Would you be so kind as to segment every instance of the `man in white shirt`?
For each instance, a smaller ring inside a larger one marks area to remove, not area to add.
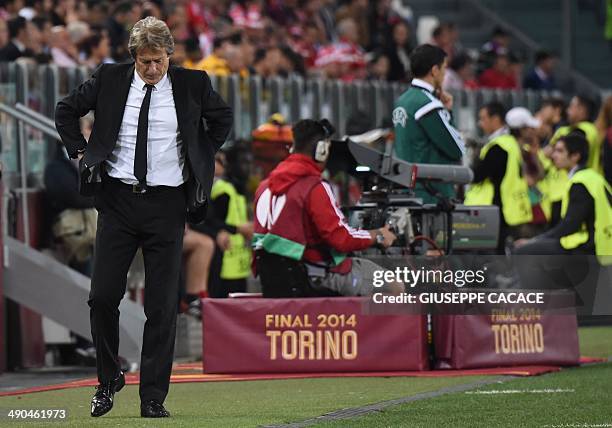
[[[214,155],[224,142],[231,128],[232,111],[212,88],[209,77],[204,72],[168,66],[175,43],[165,22],[149,16],[134,25],[128,46],[135,62],[124,64],[104,64],[97,69],[91,78],[58,103],[56,110],[56,126],[70,156],[80,159],[81,193],[94,196],[99,215],[89,306],[93,341],[96,348],[99,385],[91,403],[91,416],[100,416],[111,410],[115,393],[124,386],[125,380],[118,363],[119,329],[119,304],[125,292],[127,271],[138,248],[142,248],[145,266],[145,287],[144,310],[147,318],[143,339],[140,381],[141,417],[169,417],[163,404],[168,392],[172,365],[178,303],[178,285],[185,220],[198,223],[204,219],[214,173]],[[85,141],[79,126],[79,118],[95,109],[95,120],[89,141]]]

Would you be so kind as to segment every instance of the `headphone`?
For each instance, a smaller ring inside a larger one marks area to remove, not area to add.
[[[323,119],[317,122],[322,128],[324,136],[324,138],[316,143],[313,155],[313,158],[318,162],[324,162],[328,159],[330,151],[331,141],[331,136],[335,133],[335,129],[331,123],[327,119]]]

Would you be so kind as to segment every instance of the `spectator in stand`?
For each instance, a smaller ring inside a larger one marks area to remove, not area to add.
[[[612,184],[612,96],[607,97],[602,106],[595,124],[602,139],[603,153],[603,163],[604,175],[608,183]]]
[[[442,48],[446,53],[446,49],[450,44],[451,40],[450,36],[450,32],[447,31],[447,27],[441,24],[434,28],[432,34],[430,43],[435,46]]]
[[[516,83],[516,89],[522,89],[522,80],[524,73],[525,60],[522,54],[512,51],[509,53],[510,69]]]
[[[242,52],[239,45],[234,45],[230,44],[225,52],[225,58],[228,69],[230,74],[238,74],[242,77],[248,77],[248,72],[245,67],[245,63],[242,56]]]
[[[391,43],[393,37],[392,34],[392,30],[395,25],[403,19],[392,9],[392,0],[380,0],[370,3],[369,22],[370,32],[371,30],[370,43],[368,49],[369,51],[384,49]]]
[[[460,41],[460,36],[459,31],[457,25],[453,22],[448,22],[446,24],[450,33],[450,37],[451,53],[453,57],[464,51],[462,44]]]
[[[436,27],[432,33],[432,41],[430,43],[441,48],[446,52],[449,62],[452,60],[457,51],[456,43],[458,43],[458,31],[454,23],[450,22],[440,24],[438,27]]]
[[[288,76],[292,73],[294,73],[301,76],[305,76],[304,60],[301,56],[288,46],[284,45],[280,47],[282,52],[285,59],[283,68],[284,76]]]
[[[33,25],[37,28],[40,33],[40,42],[42,46],[42,54],[46,55],[49,59],[45,62],[49,62],[51,57],[49,44],[51,39],[52,26],[50,20],[44,16],[36,16],[31,21]]]
[[[359,29],[356,22],[352,19],[346,18],[338,22],[337,26],[339,38],[338,42],[334,44],[340,55],[341,61],[345,66],[346,72],[342,73],[341,78],[346,81],[351,81],[357,79],[364,79],[366,76],[366,68],[365,53],[359,44]]]
[[[105,27],[105,23],[108,18],[109,14],[109,9],[110,7],[108,2],[103,0],[87,0],[88,11],[87,20],[91,27],[99,30]]]
[[[66,28],[62,26],[56,26],[52,28],[51,33],[50,46],[53,63],[60,67],[76,67],[79,63],[79,56],[77,47],[72,42]]]
[[[253,69],[257,75],[260,75],[263,79],[278,76],[283,71],[287,71],[282,67],[286,67],[288,60],[284,56],[284,54],[280,48],[273,48],[267,50],[261,49],[256,52],[254,66],[253,64]]]
[[[142,6],[142,12],[140,16],[142,18],[149,17],[147,16],[152,16],[158,19],[163,20],[164,16],[160,7],[157,3],[150,1],[145,1]],[[181,40],[183,39],[181,36]]]
[[[466,53],[462,53],[455,56],[450,62],[445,74],[443,85],[443,91],[449,91],[467,89],[473,89],[478,88],[478,84],[474,77],[474,64],[472,59]]]
[[[34,3],[30,0],[25,2],[24,7],[23,7],[19,10],[18,15],[24,18],[28,21],[32,21],[31,20],[36,14],[36,10],[32,7]]]
[[[223,13],[218,9],[224,5],[220,2],[210,2],[207,0],[192,0],[187,2],[185,11],[188,24],[190,31],[194,34],[201,34],[205,33],[212,28],[212,25],[216,18]],[[174,11],[181,13],[182,6],[177,6]],[[169,28],[173,28],[170,25],[169,21]]]
[[[76,11],[76,4],[75,0],[57,0],[53,2],[53,6],[50,10],[50,16],[51,22],[53,26],[65,26],[69,23],[78,19]]]
[[[335,22],[335,12],[336,2],[333,0],[322,0],[323,6],[319,10],[319,17],[320,17],[325,29],[325,41],[330,41],[335,40],[337,36]]]
[[[315,65],[317,72],[322,78],[331,79],[339,79],[345,71],[345,67],[341,59],[341,54],[338,50],[335,45],[331,44],[318,49],[317,58],[316,57]]]
[[[167,15],[166,22],[175,40],[185,40],[194,36],[195,35],[200,35],[205,41],[208,37],[208,33],[201,32],[199,33],[192,31],[189,25],[188,16],[185,8],[180,4],[172,4],[167,9]]]
[[[411,35],[410,28],[407,23],[403,21],[398,21],[392,28],[392,39],[386,50],[386,54],[389,58],[390,68],[388,76],[388,80],[393,81],[410,82],[410,55],[413,49],[411,41]]]
[[[362,47],[366,47],[370,45],[370,34],[368,11],[369,13],[369,0],[350,0],[347,4],[339,8],[336,13],[336,19],[339,37],[342,39],[343,33],[340,27],[342,22],[348,19],[352,20],[354,22],[356,34],[352,42],[358,44]]]
[[[8,27],[7,23],[4,19],[0,18],[0,50],[6,46],[8,44],[10,40]]]
[[[491,40],[485,43],[481,48],[478,64],[478,73],[482,72],[486,69],[492,67],[498,54],[502,53],[507,54],[510,48],[510,34],[501,27],[496,27],[492,33]]]
[[[7,45],[0,49],[0,61],[5,61],[10,62],[22,57],[33,57],[33,52],[28,48],[29,40],[29,34],[27,28],[27,22],[25,18],[21,17],[17,17],[9,20],[7,24],[10,40]]]
[[[24,0],[4,0],[0,5],[0,19],[8,20],[18,16],[19,11],[23,8],[24,4]]]
[[[305,22],[305,25],[302,34],[298,36],[292,37],[290,47],[303,58],[304,64],[307,70],[309,70],[315,67],[315,63],[317,56],[317,50],[320,46],[320,42],[322,39],[322,33],[317,25],[312,21]]]
[[[299,24],[301,18],[300,15],[301,11],[297,0],[272,0],[268,2],[267,11],[269,17],[285,30],[288,30],[292,27]]]
[[[195,69],[196,65],[202,60],[202,51],[200,47],[198,39],[194,38],[190,38],[185,41],[185,52],[186,58],[182,65],[183,67],[191,69]]]
[[[74,21],[66,26],[66,31],[67,31],[71,41],[75,46],[79,46],[81,42],[91,34],[90,28],[88,24],[82,21]]]
[[[108,19],[106,23],[106,27],[110,41],[113,60],[120,62],[126,60],[130,57],[127,47],[127,44],[129,36],[128,27],[131,27],[136,21],[134,18],[135,8],[134,3],[129,1],[122,1],[114,6],[112,14]]]
[[[81,51],[83,52],[84,56],[83,64],[91,68],[95,68],[100,64],[112,62],[110,58],[110,46],[109,39],[105,33],[94,33],[86,38],[81,44]]]
[[[536,53],[535,60],[535,68],[525,76],[523,83],[523,89],[544,90],[553,90],[557,88],[557,86],[553,75],[556,64],[556,59],[550,52],[544,51],[540,51]]]
[[[389,59],[386,55],[381,53],[378,53],[373,56],[372,60],[368,63],[368,75],[367,79],[377,81],[386,81],[390,68],[390,63]]]
[[[181,66],[185,62],[187,58],[186,53],[185,42],[180,40],[175,40],[175,46],[174,51],[170,58],[170,65]]]
[[[325,4],[325,0],[307,0],[302,10],[303,14],[303,19],[302,24],[304,37],[307,37],[308,30],[312,31],[312,27],[316,28],[315,32],[316,36],[312,42],[317,45],[326,43],[332,39],[327,36],[326,25],[323,16],[323,8]]]
[[[263,28],[264,24],[263,17],[263,11],[264,5],[262,0],[237,0],[231,3],[228,14],[234,25],[239,28],[244,29],[249,28],[254,29]]]
[[[500,50],[495,59],[493,66],[484,71],[481,75],[479,81],[481,87],[494,89],[518,89],[518,84],[507,53]]]
[[[227,50],[230,48],[231,42],[229,37],[217,37],[213,43],[213,52],[198,63],[194,69],[206,71],[208,73],[219,76],[226,76],[231,73],[226,59]]]
[[[256,50],[255,46],[249,39],[245,37],[242,42],[239,46],[244,64],[244,73],[248,75],[253,74],[253,67],[255,59]]]
[[[31,21],[27,23],[28,41],[27,49],[32,52],[32,58],[39,64],[48,64],[52,60],[47,44],[47,39],[37,25],[36,25]]]

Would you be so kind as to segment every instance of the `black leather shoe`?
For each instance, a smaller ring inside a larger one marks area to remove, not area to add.
[[[148,400],[141,403],[141,417],[153,418],[170,417],[170,413],[166,410],[162,404],[155,400]]]
[[[114,394],[122,389],[125,384],[125,378],[122,371],[118,377],[107,383],[100,383],[96,388],[97,390],[91,402],[91,417],[97,417],[102,416],[111,410],[113,406],[113,402]]]

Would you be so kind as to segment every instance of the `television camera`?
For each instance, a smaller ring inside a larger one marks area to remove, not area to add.
[[[388,224],[399,239],[387,250],[387,254],[407,254],[424,255],[433,250],[446,255],[454,253],[496,250],[499,230],[499,214],[497,206],[465,206],[447,198],[437,192],[430,183],[439,182],[466,184],[472,182],[473,174],[469,167],[431,164],[413,164],[394,157],[390,130],[376,129],[364,134],[346,137],[333,143],[327,166],[332,174],[343,171],[357,178],[360,182],[363,193],[357,205],[346,208],[350,225],[371,230]],[[437,199],[437,204],[428,204],[415,195],[414,189],[417,182],[422,183],[423,187]]]

